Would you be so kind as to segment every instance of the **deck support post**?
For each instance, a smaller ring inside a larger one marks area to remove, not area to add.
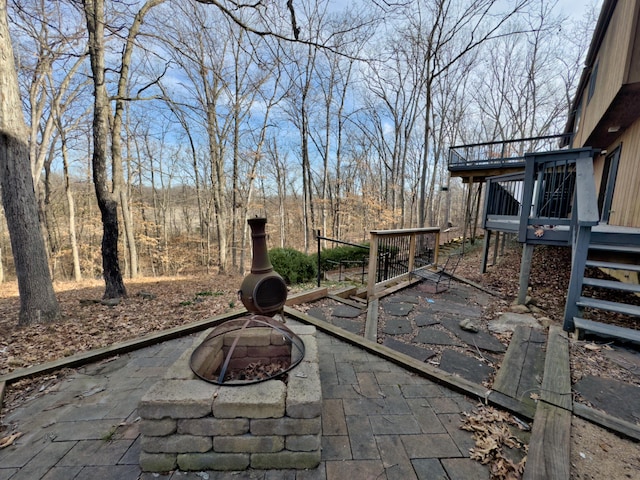
[[[485,274],[488,260],[488,256],[492,231],[487,229],[485,232],[482,257],[480,269],[480,273]],[[496,241],[498,241],[499,237],[496,237]]]
[[[502,236],[500,231],[496,231],[495,236],[493,253],[493,257],[492,266],[496,265],[498,257],[498,253],[500,241],[501,237],[504,238],[505,233],[502,233]]]
[[[464,254],[465,248],[465,244],[467,237],[467,232],[468,226],[470,229],[471,217],[471,203],[474,177],[470,176],[467,183],[468,187],[467,197],[466,201],[466,205],[463,234],[462,241],[462,251]]]
[[[523,305],[526,303],[526,299],[531,268],[531,264],[534,246],[533,244],[523,243],[523,250],[521,262],[519,284],[519,289],[517,303]]]
[[[472,245],[474,244],[477,232],[477,226],[478,222],[480,205],[481,201],[482,194],[483,182],[481,181],[478,186],[477,193],[476,201],[475,212],[473,212],[473,222],[471,226],[471,233],[470,242]]]

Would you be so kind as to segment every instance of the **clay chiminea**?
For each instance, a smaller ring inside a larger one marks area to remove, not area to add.
[[[239,292],[240,299],[250,313],[272,316],[279,312],[285,304],[287,296],[287,287],[283,279],[273,268],[268,256],[265,230],[266,218],[257,218],[248,219],[252,237],[252,261],[251,272],[243,280]]]

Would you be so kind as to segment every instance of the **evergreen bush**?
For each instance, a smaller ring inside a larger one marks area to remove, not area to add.
[[[323,272],[339,268],[339,262],[345,262],[345,266],[349,267],[354,265],[349,265],[350,262],[354,262],[360,264],[368,261],[369,253],[369,249],[367,249],[351,246],[341,246],[334,248],[322,250],[320,256],[320,267]],[[314,257],[314,261],[317,265],[317,253]]]
[[[288,285],[307,282],[316,278],[317,274],[316,265],[313,258],[303,253],[291,248],[274,248],[269,251],[269,257],[275,271],[281,275]]]

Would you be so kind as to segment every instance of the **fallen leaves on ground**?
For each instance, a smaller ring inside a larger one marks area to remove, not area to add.
[[[53,323],[18,327],[18,316],[20,305],[16,281],[0,283],[0,376],[16,370],[60,359],[78,353],[100,348],[155,332],[213,317],[231,310],[238,305],[237,290],[241,282],[240,275],[202,275],[183,277],[142,278],[125,281],[128,297],[111,306],[100,303],[105,284],[97,280],[57,283],[53,285],[62,313],[62,319]],[[6,390],[0,418],[23,402],[45,394],[53,388],[69,371],[61,370],[51,374],[34,378],[26,378],[8,385]],[[0,433],[7,426],[0,425]]]
[[[126,282],[128,297],[113,306],[105,305],[100,302],[105,287],[101,282],[93,280],[77,283],[67,282],[54,285],[62,314],[62,319],[58,322],[18,327],[19,300],[15,282],[0,284],[0,376],[18,369],[40,364],[89,350],[107,346],[153,332],[191,323],[224,313],[238,305],[237,289],[241,281],[241,276],[219,275],[201,275],[192,277],[142,278]]]
[[[475,447],[470,450],[470,457],[489,467],[492,480],[518,480],[522,478],[526,461],[526,454],[528,446],[514,435],[514,430],[527,428],[528,426],[522,422],[517,420],[511,415],[488,406],[481,405],[471,413],[463,412],[463,419],[460,428],[474,433]]]
[[[0,449],[2,449],[11,446],[15,440],[17,440],[22,434],[21,432],[17,432],[0,438]]]

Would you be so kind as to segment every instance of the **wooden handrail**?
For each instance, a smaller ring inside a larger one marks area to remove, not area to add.
[[[409,234],[424,233],[431,233],[440,232],[440,227],[425,227],[423,228],[395,229],[391,230],[372,230],[369,232],[373,235],[382,236],[388,235],[389,236],[405,236]]]

